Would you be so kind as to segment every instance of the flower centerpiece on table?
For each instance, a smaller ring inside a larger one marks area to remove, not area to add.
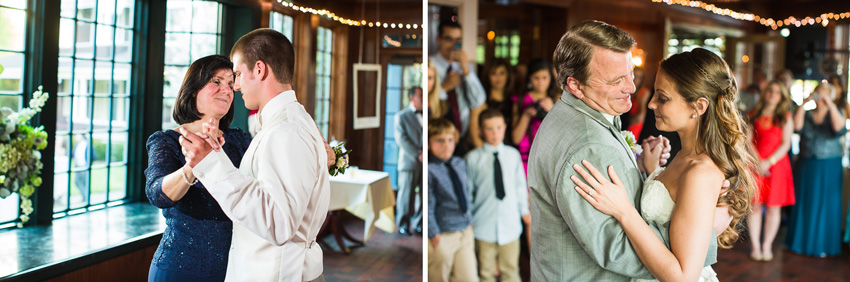
[[[19,112],[15,112],[7,107],[0,108],[0,157],[0,198],[5,198],[16,192],[20,195],[21,222],[16,225],[20,227],[29,220],[29,216],[33,211],[32,202],[30,198],[38,187],[42,184],[41,171],[43,165],[41,159],[41,152],[47,145],[47,133],[43,130],[43,126],[33,127],[27,124],[33,116],[40,112],[50,94],[43,93],[40,85],[29,103],[29,107],[24,109]]]
[[[353,150],[347,150],[344,146],[346,142],[342,142],[332,147],[335,154],[335,160],[336,160],[335,164],[329,167],[329,171],[330,175],[335,176],[344,173],[346,168],[350,167],[349,156],[348,156]]]

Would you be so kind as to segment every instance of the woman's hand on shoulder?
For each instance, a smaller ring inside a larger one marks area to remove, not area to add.
[[[576,163],[572,166],[585,181],[581,181],[577,176],[571,176],[571,180],[576,184],[575,190],[594,207],[605,214],[613,216],[619,221],[629,212],[629,209],[635,210],[624,186],[617,175],[612,166],[608,166],[608,171],[611,181],[609,180],[591,164],[586,160],[581,163],[588,169],[586,170]]]

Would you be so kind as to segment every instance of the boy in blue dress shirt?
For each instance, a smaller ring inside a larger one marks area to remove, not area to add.
[[[478,281],[474,245],[474,238],[471,223],[472,219],[471,206],[469,199],[469,184],[467,176],[467,169],[464,160],[453,155],[458,136],[458,132],[450,121],[443,119],[429,121],[428,130],[429,153],[428,166],[429,187],[428,208],[428,236],[430,243],[428,247],[428,261],[429,281]]]
[[[484,141],[484,145],[468,153],[465,158],[468,166],[468,175],[471,182],[472,222],[475,240],[475,250],[478,260],[480,282],[496,281],[494,274],[497,261],[501,282],[520,281],[519,270],[520,240],[524,222],[530,222],[528,195],[525,176],[520,155],[517,149],[503,144],[506,126],[503,114],[497,108],[489,108],[480,114],[479,121]]]

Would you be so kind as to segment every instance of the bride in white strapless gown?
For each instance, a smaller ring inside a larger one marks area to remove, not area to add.
[[[662,167],[657,169],[651,174],[647,178],[644,183],[643,192],[640,202],[641,204],[641,213],[647,222],[652,222],[664,225],[669,226],[675,204],[664,184],[655,178],[665,169]],[[706,282],[719,281],[716,274],[710,266],[704,267],[700,276],[698,282]],[[632,281],[641,282],[658,281],[656,280],[632,279]]]

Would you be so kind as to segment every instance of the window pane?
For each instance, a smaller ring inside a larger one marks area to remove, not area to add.
[[[163,97],[177,97],[179,90],[188,67],[176,66],[164,66],[164,82]]]
[[[58,90],[58,95],[71,95],[72,83],[71,79],[72,73],[72,60],[69,58],[64,58],[60,57],[58,60]]]
[[[95,25],[93,24],[82,22],[77,22],[76,47],[76,58],[92,58],[93,54],[94,39]]]
[[[189,53],[190,39],[190,34],[184,33],[167,33],[166,36],[165,49],[166,47],[165,56],[165,64],[172,64],[189,65],[190,63]]]
[[[284,16],[284,35],[285,35],[291,40],[289,41],[293,41],[293,31],[294,27],[293,18],[290,16]]]
[[[97,97],[93,99],[93,124],[94,126],[93,131],[98,132],[107,131],[108,129],[110,119],[109,119],[111,103],[110,98],[102,97]]]
[[[7,107],[11,109],[21,109],[22,101],[21,96],[17,95],[0,95],[0,108],[5,107]]]
[[[15,193],[3,199],[0,199],[0,222],[4,222],[11,221],[18,219],[20,210],[19,205],[19,197],[17,193]]]
[[[107,178],[107,168],[98,168],[96,169],[92,169],[91,174],[91,179],[90,183],[91,191],[91,205],[94,205],[104,203],[106,200]]]
[[[22,86],[24,74],[24,54],[20,53],[4,52],[0,51],[0,65],[2,65],[4,69],[2,73],[0,73],[0,94],[21,94],[23,90]],[[18,109],[17,107],[12,109]]]
[[[115,44],[114,48],[116,53],[115,56],[115,61],[122,62],[130,62],[132,58],[133,43],[133,31],[130,29],[117,28],[115,36]]]
[[[111,60],[113,53],[113,44],[114,28],[104,25],[97,25],[97,34],[96,43],[97,49],[96,59],[101,60]]]
[[[109,200],[118,200],[126,198],[127,166],[114,166],[110,168],[109,185]]]
[[[215,2],[201,1],[193,1],[193,8],[192,15],[188,17],[193,20],[192,25],[192,32],[215,33],[219,33],[219,28],[218,19],[220,18],[219,11],[219,4]],[[214,22],[210,22],[213,17],[216,21]]]
[[[112,134],[111,146],[109,150],[110,154],[110,163],[113,165],[119,164],[118,165],[125,163],[127,160],[127,148],[128,132],[117,132]]]
[[[65,172],[54,174],[54,212],[59,212],[67,209],[68,186],[69,184],[69,173]],[[59,165],[58,161],[55,165]]]
[[[174,0],[170,1],[167,1],[167,12],[166,31],[178,31],[187,32],[191,30],[192,9],[192,5],[191,1],[181,0]]]
[[[64,133],[70,131],[71,113],[71,105],[72,97],[64,96],[66,97],[57,97],[57,118],[56,123],[57,129],[57,133]]]
[[[112,71],[112,63],[108,62],[102,62],[98,61],[96,64],[95,75],[94,90],[94,94],[100,96],[107,96],[111,94],[109,87],[110,80],[113,78]]]
[[[130,110],[129,105],[129,98],[113,98],[112,107],[112,126],[113,130],[127,130],[128,128],[129,114]]]
[[[115,5],[114,0],[102,0],[97,2],[97,11],[98,15],[97,19],[98,23],[105,24],[110,24],[110,25],[114,24],[115,14]]]
[[[194,61],[200,58],[217,53],[218,47],[217,45],[218,37],[217,35],[201,34],[192,34],[192,40],[191,61]]]
[[[93,62],[89,60],[75,60],[74,73],[75,80],[74,91],[74,95],[80,96],[91,95],[91,82],[93,73]]]
[[[131,0],[117,0],[117,20],[116,24],[121,27],[132,27],[133,25],[134,13],[134,9],[135,1]]]
[[[113,77],[113,91],[112,93],[116,96],[129,96],[129,89],[131,81],[131,65],[127,64],[116,63],[114,66]]]
[[[70,163],[72,151],[71,144],[71,140],[69,135],[61,133],[57,133],[55,144],[54,167],[54,172],[56,173],[67,172],[69,168]]]
[[[73,126],[72,131],[75,133],[87,132],[90,131],[91,113],[91,101],[89,97],[73,96],[72,115],[72,120]]]
[[[77,3],[77,19],[82,20],[90,21],[94,21],[95,11],[94,12],[96,1],[84,1]]]
[[[74,21],[69,19],[61,18],[60,21],[60,27],[59,50],[59,56],[72,56],[73,52],[74,37],[75,27]]]
[[[26,25],[26,12],[22,10],[18,10],[5,8],[0,8],[0,39],[0,49],[19,51],[23,51],[24,49]]]
[[[76,2],[75,0],[62,0],[60,9],[61,11],[60,13],[61,17],[72,18],[75,16],[76,12],[75,10]]]
[[[27,5],[27,0],[0,0],[0,5],[16,8],[22,9],[26,9]],[[0,220],[1,223],[4,220]]]
[[[333,39],[332,41],[333,35],[333,33],[331,29],[327,29],[326,28],[325,33],[326,31],[325,50],[330,52],[332,49],[332,45]]]
[[[165,98],[163,101],[163,108],[162,117],[163,129],[172,129],[178,126],[174,121],[172,117],[172,112],[176,99],[172,98]]]

